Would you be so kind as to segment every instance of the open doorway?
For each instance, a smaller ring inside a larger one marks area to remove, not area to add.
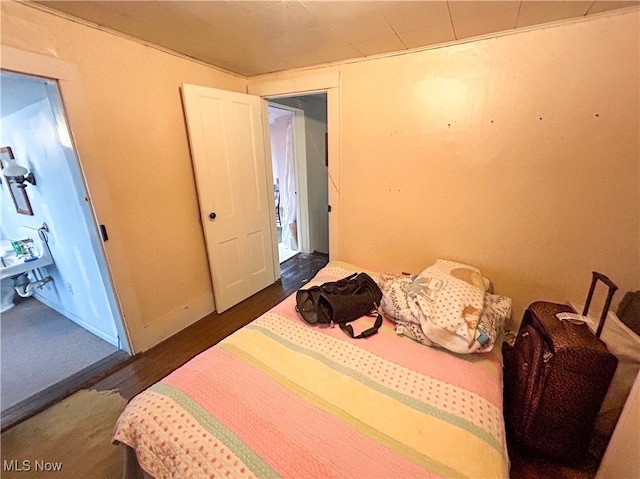
[[[89,200],[67,122],[57,82],[50,79],[0,70],[0,114],[2,121],[0,144],[20,168],[32,175],[32,182],[2,174],[0,188],[0,245],[2,273],[1,358],[2,423],[16,411],[28,412],[21,404],[37,404],[39,395],[46,395],[45,401],[55,400],[56,392],[70,389],[69,380],[84,380],[129,358],[130,349],[104,257],[101,238]],[[16,246],[24,243],[32,247],[31,251],[21,252]],[[46,250],[51,260],[45,263],[37,261]],[[22,263],[34,268],[10,268]],[[8,165],[3,156],[3,168]]]
[[[299,203],[297,199],[298,193],[298,188],[296,176],[296,165],[294,147],[294,121],[296,110],[289,107],[273,103],[269,103],[268,109],[274,192],[274,202],[277,236],[279,259],[280,264],[294,256],[299,252],[298,219]]]
[[[269,117],[274,189],[274,203],[280,255],[280,263],[298,253],[329,253],[328,207],[327,120],[327,101],[325,93],[273,98],[269,99]]]

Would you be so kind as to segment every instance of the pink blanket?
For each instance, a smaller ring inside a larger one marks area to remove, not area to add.
[[[490,354],[460,356],[427,347],[395,333],[393,323],[386,321],[378,334],[368,339],[352,340],[338,328],[308,326],[296,313],[293,295],[259,318],[200,355],[133,399],[117,422],[113,440],[132,447],[142,468],[155,478],[268,477],[321,478],[340,477],[370,478],[381,477],[509,477],[502,411],[502,365],[498,347]],[[315,279],[318,283],[345,277],[355,269],[343,263],[331,263]],[[367,317],[353,323],[356,332],[369,326]]]

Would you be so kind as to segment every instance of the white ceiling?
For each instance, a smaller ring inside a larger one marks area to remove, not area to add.
[[[34,2],[102,26],[146,41],[244,76],[249,76],[412,49],[600,13],[605,11],[639,5],[640,1],[592,0],[541,1],[537,0],[472,1],[464,0],[382,1],[365,0],[351,1],[290,0],[270,1],[174,1],[158,0],[136,1],[42,1]]]
[[[52,81],[38,77],[18,74],[4,71],[0,71],[0,118],[3,118],[15,112],[40,101],[47,98],[47,90],[42,86],[53,82]]]

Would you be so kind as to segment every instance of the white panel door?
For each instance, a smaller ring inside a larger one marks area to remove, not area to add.
[[[265,147],[261,97],[187,84],[183,84],[182,90],[203,226],[206,241],[217,312],[220,313],[276,281],[273,253],[272,217],[274,205],[272,182],[268,180],[267,167],[270,161],[270,152]]]

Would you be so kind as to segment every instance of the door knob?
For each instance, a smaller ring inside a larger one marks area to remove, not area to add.
[[[211,212],[210,214],[209,212],[209,218],[211,219],[215,219],[217,215],[216,214],[215,212]]]

